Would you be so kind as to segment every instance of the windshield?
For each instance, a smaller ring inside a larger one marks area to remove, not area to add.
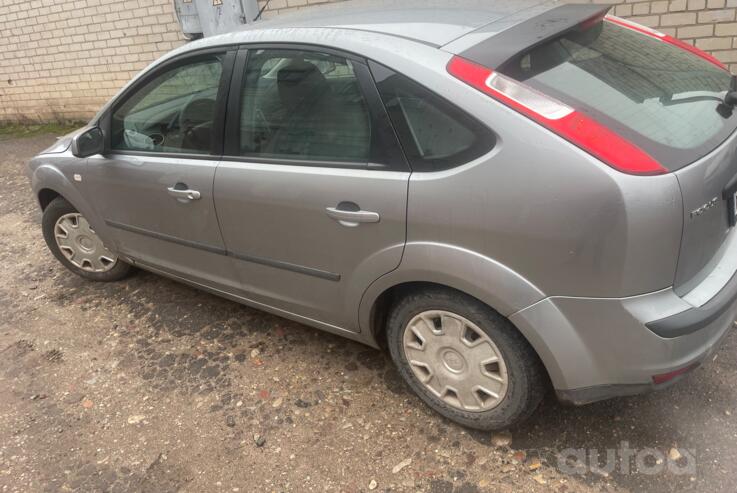
[[[609,22],[602,22],[584,32],[574,32],[535,48],[502,67],[500,71],[591,116],[648,152],[670,170],[676,170],[704,156],[724,141],[737,126],[737,118],[729,112],[719,111],[722,98],[730,85],[730,74],[696,55],[657,39]]]

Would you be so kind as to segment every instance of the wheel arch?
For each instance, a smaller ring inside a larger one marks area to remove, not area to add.
[[[390,312],[392,307],[404,296],[408,294],[419,290],[436,289],[446,289],[456,291],[468,296],[468,294],[451,287],[433,282],[419,281],[407,281],[390,287],[384,290],[376,299],[371,307],[370,322],[370,331],[373,338],[382,349],[386,348],[386,321]]]
[[[53,200],[60,197],[69,202],[76,209],[83,214],[94,228],[98,235],[105,239],[112,239],[113,235],[103,219],[92,206],[84,195],[83,190],[72,183],[57,165],[53,162],[46,161],[33,168],[31,175],[31,186],[43,212]],[[110,240],[111,245],[116,244]]]
[[[453,290],[475,299],[488,306],[509,320],[512,315],[546,298],[545,294],[519,274],[498,262],[477,253],[453,246],[428,243],[408,244],[399,267],[374,282],[365,292],[359,308],[359,325],[369,342],[378,347],[385,347],[385,335],[384,330],[388,314],[393,302],[409,290],[428,288],[441,288]],[[510,320],[513,326],[520,332],[540,358],[549,374],[554,374],[558,365],[541,339]]]
[[[543,299],[547,296],[531,282],[512,269],[493,259],[473,251],[454,245],[429,242],[411,242],[406,244],[400,264],[397,268],[374,281],[364,292],[360,302],[358,324],[362,332],[370,327],[370,315],[377,300],[388,290],[397,286],[412,283],[429,283],[457,290],[481,301],[506,317]]]
[[[61,197],[67,200],[66,198],[62,196],[59,192],[50,188],[43,188],[37,192],[37,199],[43,212],[51,202],[56,198]]]
[[[371,309],[370,324],[371,336],[376,345],[385,351],[388,347],[386,332],[386,323],[393,306],[403,297],[417,290],[442,289],[456,292],[473,299],[497,311],[486,302],[468,293],[450,286],[431,282],[411,281],[395,285],[383,291],[375,301]],[[551,354],[548,347],[541,340],[520,327],[506,315],[502,314],[527,342],[537,356],[544,369],[549,383],[553,382],[553,378],[559,370],[559,366]]]

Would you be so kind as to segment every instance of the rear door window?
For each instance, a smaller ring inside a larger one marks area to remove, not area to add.
[[[639,146],[671,170],[679,169],[707,154],[725,140],[737,126],[737,118],[720,104],[725,92],[730,86],[730,74],[707,61],[682,49],[641,33],[605,21],[584,32],[574,32],[540,46],[507,64],[500,71],[591,116]]]
[[[282,49],[265,49],[250,51],[241,94],[240,155],[260,158],[363,163],[369,162],[372,140],[372,126],[368,105],[360,86],[352,61],[342,57],[320,52]]]
[[[414,171],[432,171],[446,169],[467,163],[490,151],[495,143],[495,135],[480,123],[462,111],[412,80],[378,64],[370,63],[371,70],[385,106]]]

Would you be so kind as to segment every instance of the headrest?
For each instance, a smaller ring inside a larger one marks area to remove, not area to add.
[[[293,107],[307,100],[310,100],[318,97],[329,88],[327,81],[315,64],[301,60],[292,60],[289,64],[278,71],[277,78],[279,94],[282,102],[288,106]]]

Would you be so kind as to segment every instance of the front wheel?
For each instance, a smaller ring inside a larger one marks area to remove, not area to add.
[[[44,238],[49,248],[56,258],[68,269],[74,273],[86,279],[96,281],[109,282],[121,280],[130,274],[132,267],[121,260],[105,246],[101,238],[97,235],[84,216],[62,197],[56,197],[44,210],[42,220],[42,227]]]
[[[426,404],[442,415],[462,425],[483,430],[503,429],[520,422],[533,413],[544,395],[544,371],[538,357],[528,343],[509,321],[487,306],[475,299],[451,290],[431,289],[410,294],[402,299],[393,309],[388,319],[387,336],[391,356],[404,380]]]

